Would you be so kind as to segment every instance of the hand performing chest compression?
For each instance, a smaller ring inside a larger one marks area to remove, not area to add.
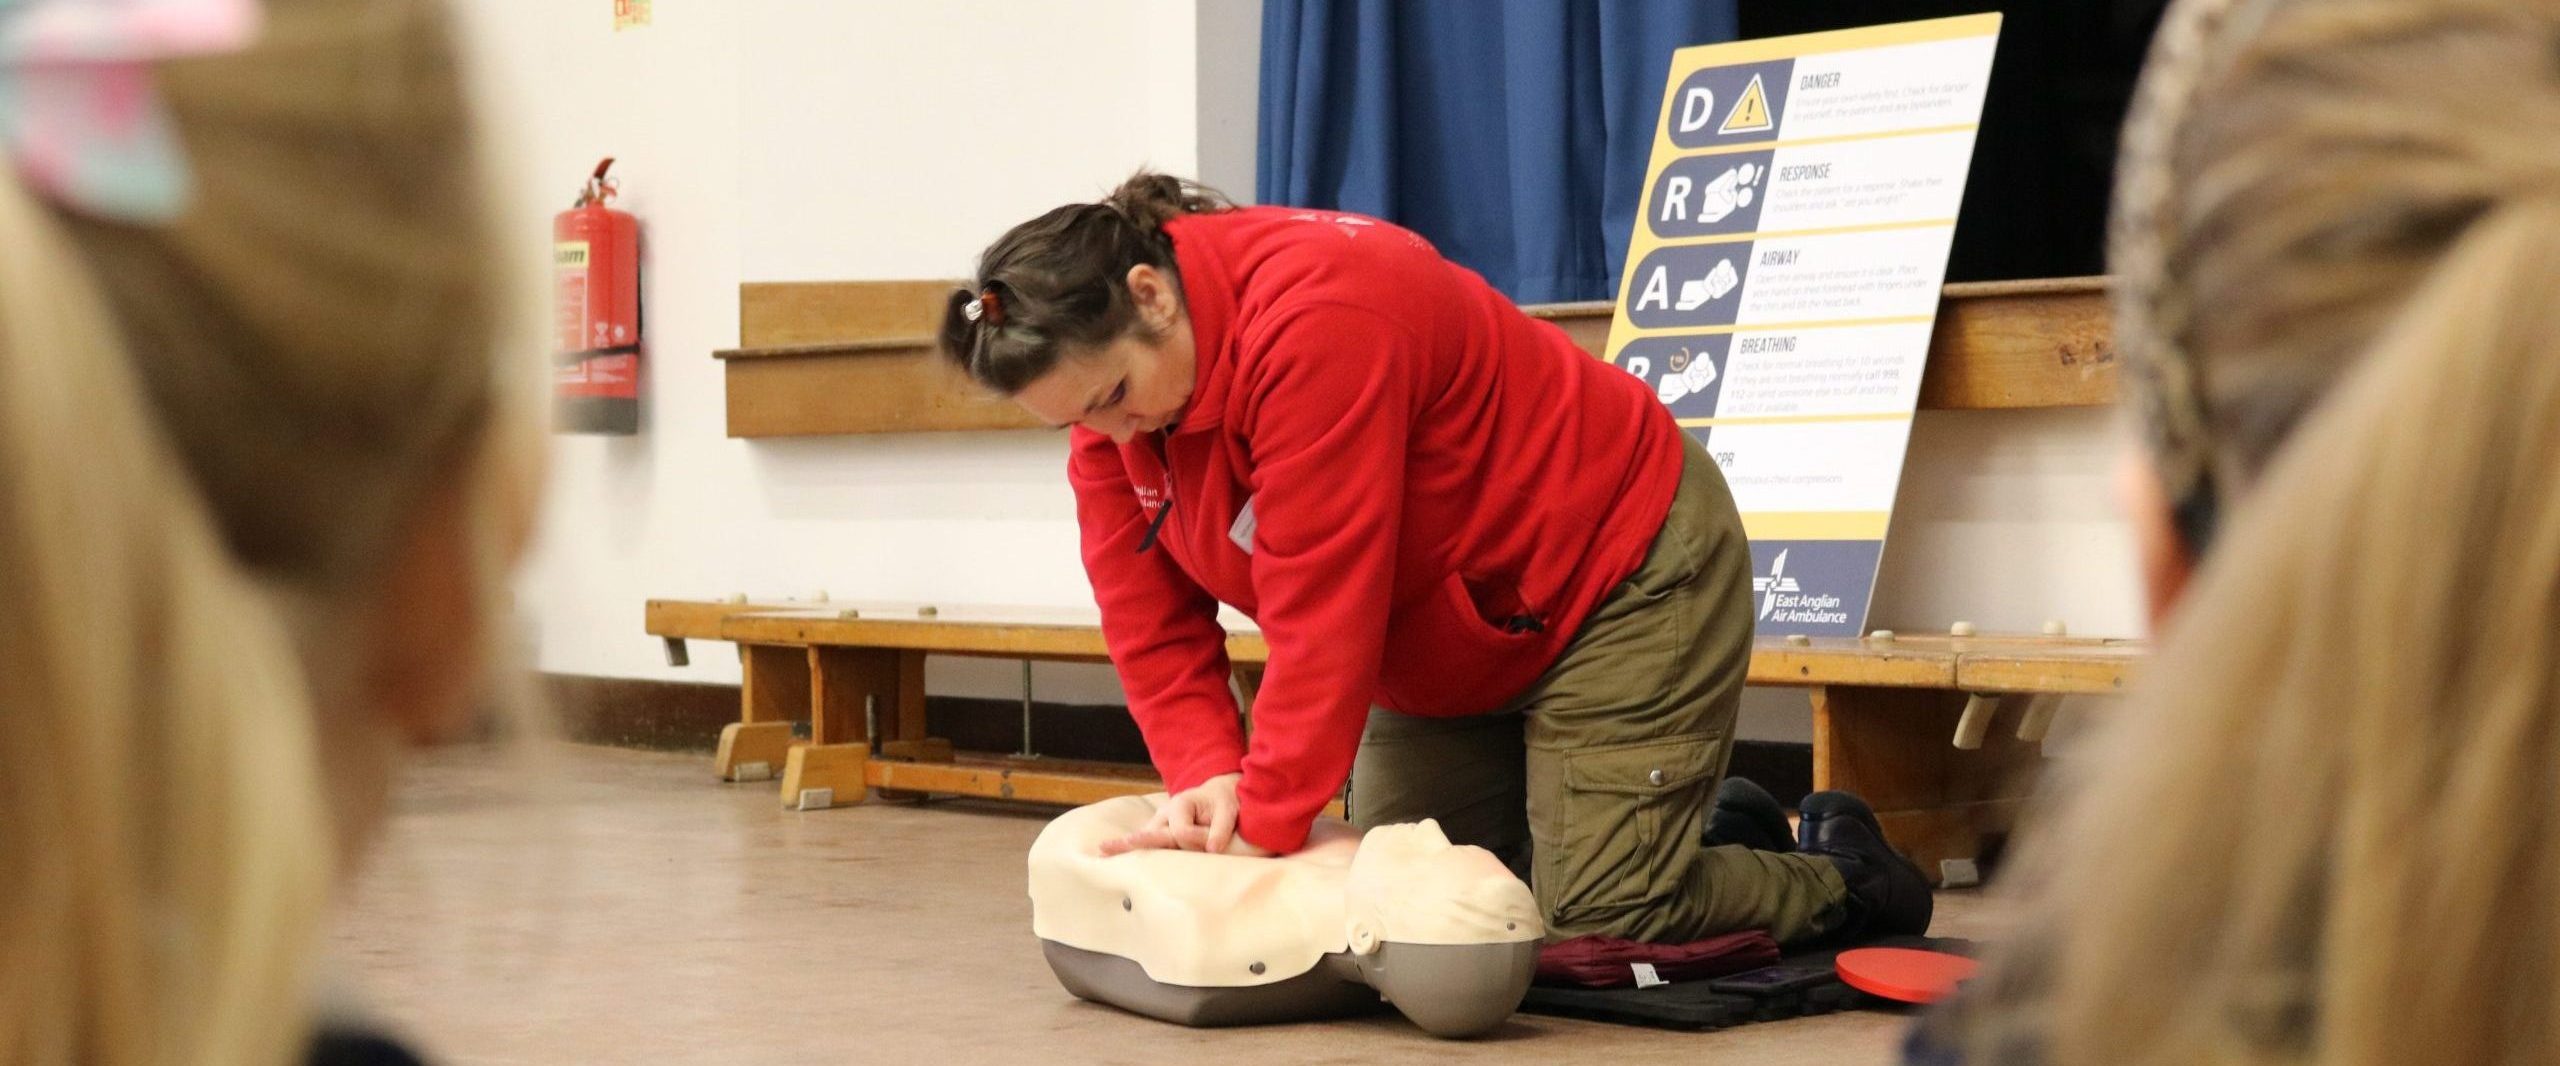
[[[1199,785],[1172,796],[1138,831],[1101,844],[1101,853],[1106,856],[1147,849],[1195,851],[1266,858],[1274,854],[1247,841],[1235,832],[1240,805],[1238,791],[1241,774],[1229,773],[1207,779]]]

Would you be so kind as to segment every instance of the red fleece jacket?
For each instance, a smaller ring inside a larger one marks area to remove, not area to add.
[[[1524,690],[1553,663],[1595,605],[1639,565],[1668,510],[1683,463],[1678,425],[1638,380],[1583,353],[1557,326],[1527,317],[1492,287],[1409,231],[1360,215],[1253,207],[1169,222],[1198,353],[1195,393],[1175,430],[1122,444],[1077,428],[1070,463],[1086,561],[1109,647],[1155,764],[1176,792],[1239,769],[1242,837],[1275,853],[1297,850],[1316,814],[1344,785],[1371,703],[1413,715],[1454,716],[1491,712]],[[1229,691],[1220,600],[1257,621],[1271,650],[1247,742]],[[1161,515],[1159,540],[1140,550]]]

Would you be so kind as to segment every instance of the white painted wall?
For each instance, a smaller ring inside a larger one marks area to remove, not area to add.
[[[720,370],[707,353],[737,343],[736,292],[740,281],[958,276],[1005,226],[1063,201],[1091,198],[1144,164],[1251,185],[1252,115],[1206,120],[1202,92],[1250,100],[1256,40],[1259,4],[1219,0],[1205,16],[1188,0],[1124,0],[1066,5],[1010,0],[938,3],[658,0],[654,26],[615,33],[604,3],[461,0],[469,42],[482,68],[514,229],[537,236],[597,156],[617,154],[628,207],[645,223],[650,354],[645,433],[636,439],[559,438],[553,454],[551,514],[524,589],[546,671],[734,681],[735,661],[719,655],[673,670],[638,630],[640,603],[651,596],[835,594],[987,602],[1087,604],[1058,434],[1014,433],[739,442],[724,438]],[[936,691],[1014,693],[1017,672],[994,664],[935,663]],[[1042,698],[1116,700],[1108,670],[1043,667]]]
[[[1195,175],[1242,197],[1252,189],[1259,0],[943,0],[656,0],[654,26],[616,34],[603,0],[458,0],[488,90],[513,228],[537,240],[597,156],[616,154],[627,206],[645,221],[651,353],[644,434],[634,439],[559,437],[553,455],[551,513],[524,587],[546,671],[734,682],[734,659],[706,653],[687,669],[668,668],[640,629],[641,602],[653,596],[834,595],[1034,604],[1089,604],[1062,467],[1065,439],[1056,433],[946,434],[744,442],[725,438],[720,370],[707,353],[736,343],[739,282],[956,277],[1005,226],[1058,203],[1093,197],[1142,164]],[[1926,414],[1919,419],[1876,610],[1877,624],[1923,632],[1963,617],[1987,628],[2029,628],[2058,615],[2084,633],[2134,632],[2129,545],[2105,495],[2109,420],[2097,412]],[[1018,690],[1016,667],[936,659],[928,680],[935,692],[1007,696]],[[1042,666],[1040,698],[1096,702],[1118,698],[1107,669]],[[1802,698],[1769,692],[1747,707],[1745,736],[1804,739]]]
[[[538,624],[538,664],[549,670],[656,677],[648,641],[634,638],[642,599],[651,588],[699,589],[733,580],[730,569],[765,532],[727,518],[746,514],[761,493],[745,453],[722,440],[721,379],[708,351],[735,343],[740,228],[738,115],[741,8],[728,4],[677,2],[656,4],[656,25],[642,31],[612,33],[609,4],[464,0],[457,4],[480,77],[509,231],[539,251],[553,213],[566,207],[582,176],[601,155],[615,155],[624,193],[618,204],[644,218],[646,328],[652,348],[645,435],[624,439],[561,436],[552,452],[550,508],[522,592]]]

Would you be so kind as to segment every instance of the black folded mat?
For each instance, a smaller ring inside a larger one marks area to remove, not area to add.
[[[1834,978],[1807,988],[1766,995],[1752,995],[1714,991],[1707,980],[1678,982],[1647,988],[1596,989],[1532,986],[1520,1008],[1522,1012],[1668,1029],[1703,1031],[1864,1007],[1898,1008],[1902,1005],[1854,990]],[[1783,956],[1778,965],[1833,970],[1836,957],[1843,951],[1868,947],[1916,948],[1970,956],[1978,949],[1972,940],[1899,935],[1844,947],[1794,952]]]

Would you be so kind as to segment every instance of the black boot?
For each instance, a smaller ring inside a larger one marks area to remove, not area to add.
[[[1713,807],[1701,843],[1708,847],[1737,844],[1756,850],[1792,853],[1796,848],[1786,814],[1772,795],[1754,782],[1742,777],[1726,777],[1715,792]]]
[[[1921,869],[1887,844],[1873,810],[1861,799],[1844,791],[1824,791],[1807,796],[1800,807],[1799,844],[1803,852],[1822,856],[1835,864],[1848,891],[1846,920],[1822,938],[1829,943],[1851,943],[1896,935],[1924,935],[1933,914],[1933,897]]]

